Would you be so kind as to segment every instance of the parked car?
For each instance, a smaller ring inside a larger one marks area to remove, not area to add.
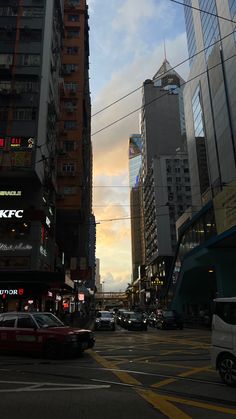
[[[20,312],[9,312],[0,314],[0,350],[22,352],[36,353],[41,353],[48,358],[56,358],[63,357],[67,355],[79,355],[85,350],[94,346],[95,341],[93,332],[90,330],[76,328],[67,326],[52,313],[42,312],[34,312],[30,313]]]
[[[230,386],[236,386],[236,296],[231,298],[218,298],[214,300],[214,307],[212,321],[212,337],[211,354],[212,364],[215,369],[218,370],[221,378],[224,383]]]
[[[183,322],[181,318],[175,310],[158,310],[157,315],[157,320],[156,322],[157,328],[161,329],[174,328],[183,329]]]
[[[113,314],[109,311],[98,311],[96,315],[95,324],[95,330],[110,330],[115,331],[115,322]]]
[[[127,328],[129,330],[147,330],[147,320],[143,315],[142,313],[138,312],[128,312],[125,317],[125,323],[126,321],[125,328]]]

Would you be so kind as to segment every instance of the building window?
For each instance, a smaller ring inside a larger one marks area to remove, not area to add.
[[[15,81],[14,88],[17,92],[18,93],[38,93],[39,91],[39,83],[34,81],[27,80],[25,81]]]
[[[199,0],[199,7],[202,11],[200,12],[202,29],[203,38],[204,44],[205,49],[206,47],[205,54],[207,60],[209,56],[215,45],[211,46],[212,44],[218,40],[219,40],[220,36],[218,17],[212,15],[214,14],[217,15],[216,1],[214,0]],[[205,12],[209,12],[210,13],[205,13]]]
[[[233,21],[235,21],[236,19],[236,0],[229,0],[230,13]],[[234,38],[236,42],[236,26],[234,26],[235,30],[234,31]]]
[[[36,119],[36,115],[37,113],[35,108],[15,108],[13,112],[13,119],[16,120],[34,120]]]
[[[198,86],[194,94],[192,99],[192,103],[193,119],[194,123],[195,137],[205,137],[204,124],[204,120],[202,107],[201,94],[200,87]]]
[[[0,121],[7,121],[8,116],[8,112],[6,108],[2,107],[1,109],[0,107]]]
[[[25,29],[21,29],[20,32],[20,41],[23,42],[40,42],[42,38],[42,32],[41,30]]]
[[[189,57],[192,57],[196,52],[196,40],[194,24],[193,15],[193,10],[187,6],[192,6],[192,0],[184,0],[184,4],[186,4],[185,8],[184,6],[185,20],[186,25],[187,41],[188,47]],[[194,58],[190,58],[190,67],[192,63]]]
[[[73,22],[78,22],[79,20],[79,14],[69,14],[68,17],[68,21]]]
[[[63,188],[63,194],[66,195],[75,195],[77,192],[77,187],[73,187],[67,186]]]
[[[7,6],[5,7],[0,7],[0,16],[17,16],[17,6]]]
[[[188,177],[186,177],[184,178],[185,182],[190,182],[190,178]]]
[[[69,0],[68,3],[69,6],[79,6],[80,2],[80,0]]]
[[[63,73],[66,75],[68,75],[74,72],[78,71],[78,65],[76,64],[66,64],[64,65],[63,66]]]
[[[6,67],[12,65],[13,61],[13,55],[11,54],[0,54],[0,67]]]
[[[167,177],[167,182],[171,182],[170,183],[172,182],[172,177]]]
[[[69,82],[64,84],[65,88],[65,90],[71,92],[75,92],[75,94],[78,88],[78,84],[75,82]]]
[[[18,59],[18,65],[27,66],[40,66],[40,55],[36,54],[19,54]]]
[[[76,28],[74,28],[69,29],[68,27],[67,32],[67,37],[70,38],[78,38],[80,33],[80,29],[78,28],[74,29]]]
[[[185,189],[186,192],[191,190],[191,187],[190,186],[186,186]]]
[[[64,120],[64,128],[67,130],[75,130],[77,127],[77,122],[75,121],[70,120],[66,120],[65,122]]]
[[[63,144],[63,150],[67,152],[74,151],[75,149],[75,141],[71,140],[66,140],[68,141],[64,141]]]
[[[72,55],[76,55],[78,52],[78,47],[67,47],[67,54]]]
[[[75,164],[73,163],[66,163],[64,164],[63,164],[62,168],[63,172],[72,173],[76,172],[75,171]]]
[[[22,15],[25,17],[42,17],[44,12],[44,10],[43,8],[35,7],[24,7],[24,9]]]
[[[64,110],[69,113],[72,113],[76,111],[77,107],[76,101],[65,101],[64,104]]]

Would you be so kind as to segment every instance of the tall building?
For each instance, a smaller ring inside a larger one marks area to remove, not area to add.
[[[236,90],[235,67],[236,63],[235,52],[235,43],[234,24],[229,20],[234,18],[236,10],[236,2],[232,0],[213,0],[209,1],[197,0],[185,0],[185,14],[189,56],[205,48],[205,51],[190,60],[190,71],[189,80],[184,90],[184,95],[186,114],[186,127],[193,199],[193,205],[200,206],[205,202],[216,195],[224,186],[236,178],[236,111],[235,96]],[[212,14],[226,17],[229,21],[220,19]],[[186,6],[193,6],[202,10],[201,12]],[[201,152],[203,156],[199,157]]]
[[[213,0],[209,1],[199,0],[185,0],[184,3],[187,37],[190,60],[190,73],[188,81],[184,89],[184,98],[186,122],[186,130],[193,206],[190,219],[183,219],[183,224],[180,228],[179,240],[172,277],[169,287],[169,295],[172,300],[173,307],[193,316],[198,315],[200,308],[212,311],[212,299],[217,296],[234,296],[236,291],[236,284],[232,274],[236,269],[235,253],[236,241],[236,111],[235,97],[236,93],[236,46],[235,28],[236,0]],[[194,56],[200,50],[205,50]]]
[[[142,154],[142,139],[140,134],[132,134],[129,139],[129,174],[130,196],[130,203],[131,225],[131,239],[132,261],[132,281],[134,282],[138,277],[138,268],[145,263],[145,255],[144,257],[145,248],[142,231],[143,216],[142,205],[142,185],[141,176]]]
[[[4,299],[0,301],[2,310],[22,309],[30,301],[34,309],[54,309],[62,299],[63,289],[70,293],[74,290],[73,280],[90,280],[91,246],[91,234],[95,238],[95,229],[91,229],[92,154],[90,136],[90,102],[88,78],[88,13],[85,1],[36,0],[0,0],[0,204],[0,295],[4,295]]]
[[[88,20],[88,13],[86,0],[67,0],[64,5],[64,38],[62,58],[62,75],[65,81],[61,87],[61,102],[60,137],[58,147],[57,170],[58,177],[57,188],[57,214],[56,235],[60,252],[64,253],[65,269],[69,272],[72,280],[94,282],[94,273],[95,257],[91,267],[90,241],[92,232],[91,217],[92,195],[92,151],[90,133],[90,99],[88,69],[89,65]],[[95,242],[95,228],[92,235]]]
[[[191,203],[190,194],[190,181],[188,171],[188,161],[186,150],[185,126],[182,85],[184,81],[165,59],[161,67],[154,76],[152,80],[146,80],[143,85],[143,107],[141,129],[143,141],[142,164],[144,210],[145,230],[146,274],[150,288],[152,283],[156,286],[156,294],[161,293],[166,284],[176,245],[175,223],[177,219]]]

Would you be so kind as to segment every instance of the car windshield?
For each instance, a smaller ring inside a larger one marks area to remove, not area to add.
[[[133,320],[142,320],[143,318],[142,314],[140,313],[131,313],[129,316],[130,319]]]
[[[43,328],[52,327],[61,327],[65,325],[57,318],[57,317],[52,314],[48,313],[42,314],[36,313],[38,314],[34,314],[33,316],[39,326],[39,327]]]
[[[102,318],[109,318],[109,319],[113,317],[112,313],[108,312],[100,312],[102,313],[98,313],[97,316],[97,317]]]
[[[164,317],[171,318],[175,317],[174,316],[174,312],[172,311],[163,311],[163,313],[162,313]]]

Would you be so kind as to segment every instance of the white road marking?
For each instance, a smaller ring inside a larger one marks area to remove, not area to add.
[[[82,384],[75,384],[44,382],[38,382],[16,381],[6,381],[0,380],[0,384],[11,384],[26,385],[25,387],[4,389],[0,389],[0,393],[8,393],[31,392],[38,392],[53,391],[84,390],[107,389],[111,387],[111,385],[107,385],[103,384],[104,385]],[[43,386],[51,386],[50,388]]]

